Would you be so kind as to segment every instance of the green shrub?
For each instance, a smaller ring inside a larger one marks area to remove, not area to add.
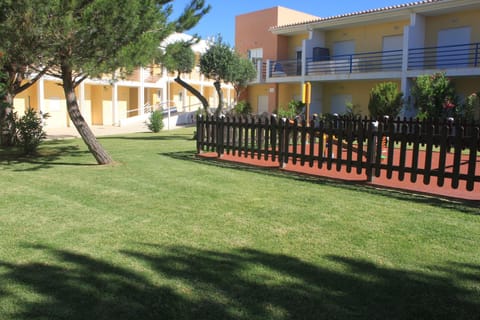
[[[413,99],[413,103],[418,112],[418,117],[422,119],[425,118],[440,118],[455,117],[458,105],[457,104],[458,98],[456,94],[455,89],[450,79],[445,76],[445,73],[437,73],[432,75],[424,75],[416,78],[411,89],[411,95]]]
[[[162,111],[158,110],[156,110],[151,113],[149,120],[147,124],[149,130],[155,133],[156,133],[160,132],[163,128],[163,115]]]
[[[24,115],[20,118],[15,120],[16,128],[16,141],[19,146],[23,148],[24,155],[30,155],[35,153],[38,147],[42,140],[46,138],[46,134],[43,128],[42,121],[42,117],[39,116],[36,111],[29,107]],[[14,114],[13,118],[16,118],[16,114]]]
[[[252,111],[252,109],[250,103],[246,101],[240,101],[235,105],[234,110],[235,114],[243,115],[247,115],[251,113]]]
[[[466,97],[463,103],[458,107],[457,112],[457,116],[459,116],[467,120],[473,120],[477,121],[480,120],[480,92],[476,92],[478,93],[473,93]]]
[[[302,113],[304,108],[305,108],[305,104],[301,101],[295,100],[291,100],[288,104],[287,108],[285,109],[279,109],[277,112],[277,116],[278,114],[279,118],[283,118],[294,119],[294,118]]]
[[[352,118],[356,118],[361,117],[361,106],[358,104],[356,104],[349,102],[346,105],[346,111],[344,115],[349,117]]]
[[[388,116],[392,118],[396,118],[400,113],[403,106],[403,93],[398,92],[398,87],[396,83],[390,82],[385,82],[377,85],[371,90],[368,108],[371,116],[377,118],[385,116]]]

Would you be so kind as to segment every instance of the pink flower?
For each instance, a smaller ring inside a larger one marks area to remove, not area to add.
[[[455,106],[454,102],[453,104],[451,100],[447,98],[443,104],[443,108],[446,109],[451,109],[455,107]]]

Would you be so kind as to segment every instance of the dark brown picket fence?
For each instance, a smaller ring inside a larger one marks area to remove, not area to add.
[[[304,121],[291,121],[274,117],[233,117],[197,116],[197,152],[215,152],[220,156],[228,154],[238,157],[249,157],[277,163],[280,168],[290,163],[317,167],[340,171],[344,165],[348,173],[355,169],[357,174],[365,173],[368,181],[385,173],[388,179],[394,178],[393,172],[401,182],[408,173],[412,182],[416,182],[420,176],[425,184],[430,184],[431,178],[436,176],[437,186],[444,186],[446,178],[451,180],[451,187],[457,189],[460,181],[465,181],[467,190],[472,191],[476,183],[480,183],[480,137],[478,124],[444,120],[390,119],[386,118],[377,120],[367,118],[333,117],[329,119],[313,119],[308,124]]]

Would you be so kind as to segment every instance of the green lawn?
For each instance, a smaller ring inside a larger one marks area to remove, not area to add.
[[[0,150],[0,319],[323,319],[478,319],[480,312],[480,211],[478,204],[458,203],[293,175],[270,169],[258,169],[196,158],[191,128],[157,134],[146,133],[99,139],[118,163],[111,166],[97,166],[81,140],[52,141],[41,146],[41,156],[17,161],[10,153]]]

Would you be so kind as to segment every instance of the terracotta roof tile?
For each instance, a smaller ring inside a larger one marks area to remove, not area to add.
[[[397,9],[405,8],[427,4],[440,2],[444,0],[421,0],[423,1],[418,1],[402,4],[373,9],[366,10],[349,13],[342,14],[333,16],[320,18],[312,20],[283,25],[271,27],[271,30],[276,30],[288,27],[295,26],[325,21],[331,20],[348,17],[357,16],[361,15],[392,10]]]

